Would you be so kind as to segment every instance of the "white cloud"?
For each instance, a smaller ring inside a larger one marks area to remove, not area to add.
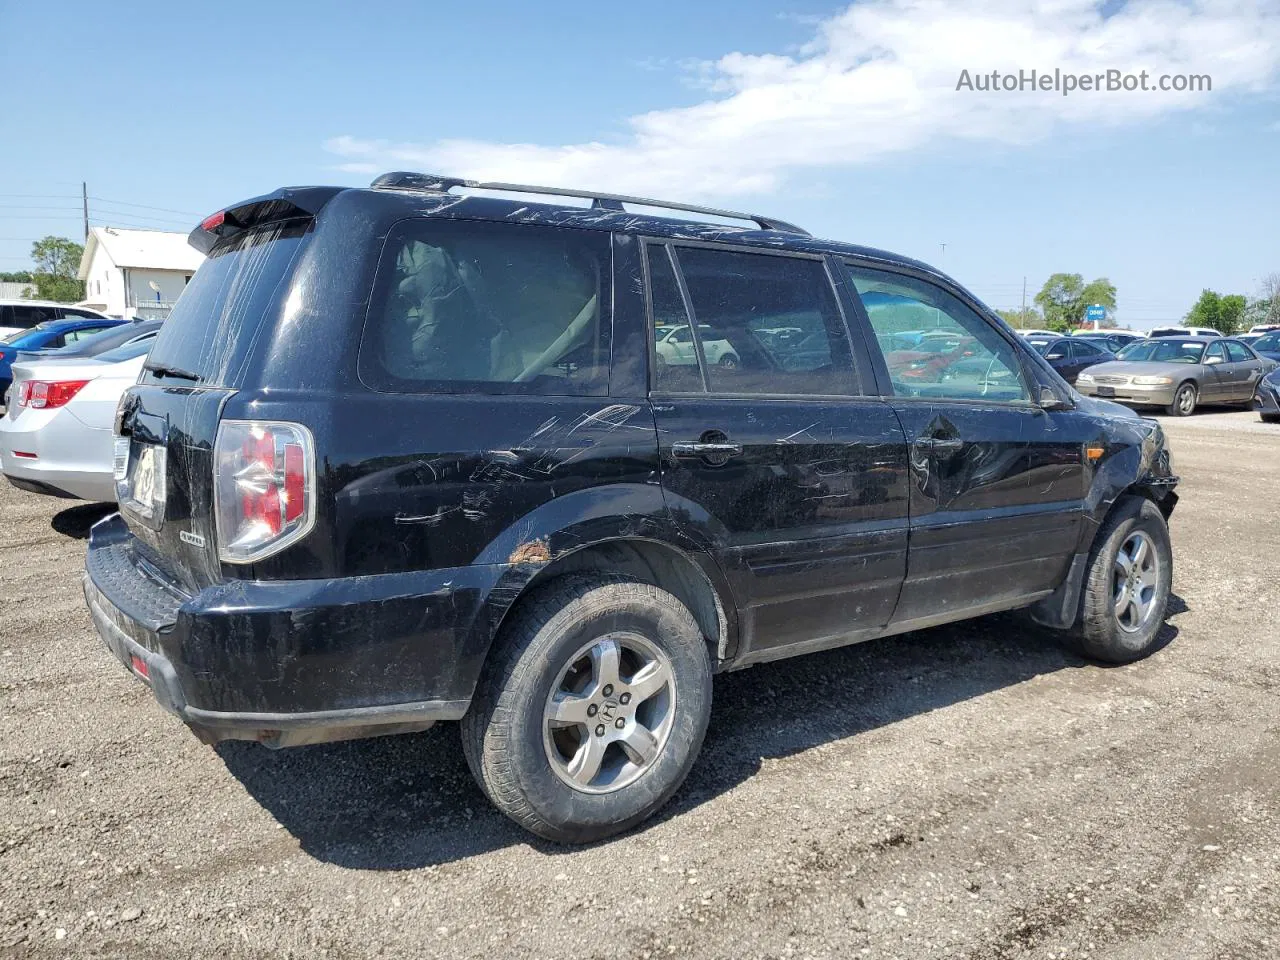
[[[950,2],[943,0],[866,0],[818,23],[812,40],[793,55],[729,53],[697,70],[712,98],[691,106],[658,110],[627,118],[628,134],[617,140],[552,145],[452,139],[423,143],[336,137],[325,144],[349,172],[406,168],[475,178],[569,185],[689,198],[746,195],[776,189],[788,176],[807,169],[844,166],[885,159],[947,137],[1019,145],[1063,129],[1125,125],[1177,112],[1211,109],[1228,95],[1271,89],[1280,73],[1280,0],[1133,0],[1112,13],[1110,3],[1081,0]],[[996,92],[956,91],[961,74],[1055,70],[1084,75],[1115,69],[1128,73],[1211,75],[1212,92]]]

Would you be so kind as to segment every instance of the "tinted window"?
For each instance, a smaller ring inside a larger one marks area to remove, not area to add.
[[[848,271],[878,339],[901,330],[923,326],[949,337],[954,348],[939,354],[923,355],[913,350],[887,352],[885,356],[895,395],[1013,402],[1029,400],[1015,348],[989,323],[953,295],[932,284],[911,277],[851,266]],[[1045,347],[1059,342],[1044,338]]]
[[[648,245],[646,249],[649,277],[649,297],[654,333],[653,370],[651,380],[653,389],[662,391],[691,392],[702,391],[703,385],[688,317],[666,246]]]
[[[155,334],[145,335],[140,339],[98,354],[96,360],[107,363],[115,363],[133,359],[147,353],[153,345],[155,338]]]
[[[1095,357],[1102,352],[1100,348],[1094,344],[1083,340],[1072,342],[1072,353],[1077,358],[1082,358]]]
[[[764,395],[849,395],[857,392],[850,349],[834,293],[822,260],[689,247],[674,247],[699,327],[702,358],[710,391],[718,393]]]
[[[98,333],[102,332],[105,328],[98,326],[86,327],[67,331],[63,336],[64,344],[71,344],[78,343]]]
[[[217,245],[178,299],[155,342],[151,361],[197,374],[205,384],[234,385],[261,323],[269,314],[306,230],[307,222],[292,221],[241,233]]]
[[[55,308],[17,305],[12,305],[11,310],[11,321],[5,325],[28,329],[46,321],[57,319]]]
[[[1254,360],[1255,356],[1245,345],[1235,342],[1227,342],[1225,346],[1227,350],[1230,361],[1235,362],[1245,362]]]
[[[394,392],[455,391],[539,393],[550,395],[602,395],[607,393],[610,342],[609,235],[602,233],[535,226],[436,220],[408,220],[394,226],[384,249],[360,352],[360,375],[373,386]]]
[[[1252,345],[1255,350],[1274,352],[1280,352],[1280,333],[1271,333],[1263,336],[1254,341]]]

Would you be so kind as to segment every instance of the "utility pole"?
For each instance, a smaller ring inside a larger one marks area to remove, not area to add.
[[[1026,278],[1024,275],[1022,283],[1022,303],[1019,318],[1020,325],[1025,324],[1026,316]]]
[[[89,218],[87,194],[87,183],[82,181],[83,228],[84,232],[84,238],[87,242],[89,235]]]

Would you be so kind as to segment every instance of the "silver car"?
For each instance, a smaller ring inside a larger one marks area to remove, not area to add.
[[[1261,357],[1243,343],[1234,339],[1185,336],[1137,341],[1120,351],[1115,361],[1098,364],[1081,373],[1074,385],[1081,394],[1113,400],[1131,405],[1164,407],[1170,415],[1189,416],[1200,403],[1251,403],[1258,381],[1277,366],[1275,362]]]

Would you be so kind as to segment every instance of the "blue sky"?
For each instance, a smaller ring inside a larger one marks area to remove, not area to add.
[[[22,4],[0,0],[0,88],[9,93],[0,161],[0,270],[22,269],[32,240],[49,233],[79,237],[78,185],[88,181],[94,222],[184,230],[226,203],[293,183],[367,183],[373,170],[402,168],[636,192],[758,210],[802,224],[815,234],[887,248],[936,263],[997,308],[1017,305],[1025,275],[1029,299],[1055,270],[1108,276],[1119,286],[1119,320],[1141,327],[1182,316],[1203,287],[1250,294],[1280,260],[1280,3],[1166,2],[868,0],[857,4],[759,2],[377,4],[224,2],[216,4]],[[1210,74],[1215,88],[1208,93],[982,93],[954,90],[960,72],[1058,68],[1086,73],[1107,68]]]

